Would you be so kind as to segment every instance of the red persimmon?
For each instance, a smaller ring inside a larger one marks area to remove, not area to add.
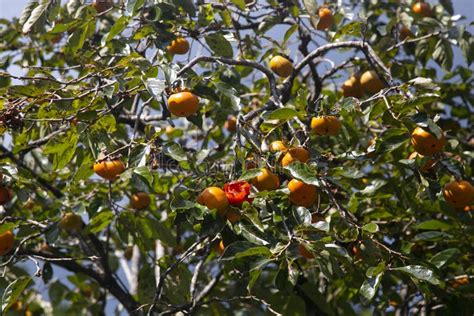
[[[230,204],[235,206],[239,206],[245,201],[250,202],[254,199],[248,198],[250,193],[251,185],[246,181],[233,181],[224,185],[224,191],[228,200]]]

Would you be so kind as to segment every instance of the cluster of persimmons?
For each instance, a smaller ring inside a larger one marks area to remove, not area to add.
[[[223,188],[212,186],[203,190],[197,198],[197,202],[211,210],[216,210],[221,217],[234,223],[240,220],[241,216],[240,208],[244,202],[252,203],[252,187],[259,191],[277,190],[281,187],[280,178],[269,168],[260,168],[260,173],[249,182],[242,180],[233,181],[224,184]],[[344,97],[350,97],[361,98],[365,93],[372,94],[377,93],[384,88],[384,84],[375,71],[367,71],[361,74],[352,74],[348,80],[344,82],[341,88]],[[444,135],[437,137],[422,127],[416,127],[411,133],[411,142],[414,152],[410,155],[410,159],[427,156],[431,157],[443,150],[445,143]],[[474,188],[468,181],[457,180],[447,183],[444,187],[442,193],[447,203],[456,208],[465,208],[469,210],[474,200]],[[199,98],[187,89],[174,90],[168,98],[167,107],[170,113],[178,117],[189,117],[197,113],[199,109]],[[297,179],[291,179],[286,185],[289,191],[289,200],[293,205],[311,208],[318,199],[318,190],[316,186],[307,184]],[[282,141],[278,140],[271,143],[268,149],[272,152],[280,152],[278,164],[283,167],[287,166],[296,161],[307,163],[311,156],[308,150],[302,147],[294,147],[288,148]],[[310,122],[311,130],[316,134],[322,136],[336,136],[343,125],[336,115],[320,115],[312,118]],[[115,181],[126,168],[119,158],[107,157],[96,162],[93,167],[95,173],[106,180]],[[292,62],[285,56],[277,55],[270,60],[269,67],[279,77],[286,78],[292,75],[294,70]],[[78,232],[83,226],[82,218],[75,213],[69,212],[64,214],[58,225],[63,229],[70,232]],[[190,48],[189,41],[179,36],[166,48],[170,54],[187,54]],[[137,210],[147,208],[151,202],[150,196],[144,192],[136,192],[130,198],[131,207]],[[321,7],[318,12],[319,18],[317,29],[324,30],[332,26],[334,20],[331,10],[326,7]],[[14,246],[14,236],[11,229],[0,234],[0,255],[8,254]],[[412,11],[422,16],[432,16],[431,8],[424,1],[413,4]],[[0,204],[7,204],[12,198],[12,190],[2,184],[2,178],[0,174]],[[112,1],[96,1],[93,5],[99,13],[111,9]],[[224,125],[231,132],[236,131],[237,123],[235,117],[230,117]],[[313,254],[300,244],[299,249],[302,256],[306,258],[313,258]],[[425,172],[433,167],[436,162],[433,157],[424,165],[420,169]],[[409,29],[401,27],[400,36],[404,38],[410,36]],[[217,247],[218,251],[222,253],[225,246],[221,240]],[[249,161],[246,165],[246,169],[256,168],[255,164]],[[314,213],[313,222],[323,220]]]

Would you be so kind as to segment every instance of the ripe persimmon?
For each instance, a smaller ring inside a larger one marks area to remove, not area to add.
[[[423,172],[425,173],[429,171],[434,167],[437,162],[436,160],[431,158],[424,164],[419,168],[421,172]],[[408,159],[413,160],[411,159],[416,159],[416,157],[424,158],[424,156],[420,154],[415,151],[416,152],[412,152],[409,156]]]
[[[300,255],[306,259],[314,259],[315,257],[313,253],[309,250],[307,249],[305,245],[300,243],[298,246],[298,251]]]
[[[0,256],[3,256],[12,250],[14,243],[14,236],[11,230],[8,230],[1,234],[0,235]]]
[[[271,70],[279,76],[284,78],[288,77],[292,74],[293,70],[293,65],[291,61],[286,58],[282,56],[274,56],[270,61],[269,66]]]
[[[310,155],[309,151],[302,147],[296,147],[288,150],[282,158],[281,161],[281,165],[284,167],[289,165],[293,162],[296,161],[300,161],[301,163],[305,163],[309,160],[310,156]]]
[[[329,28],[333,25],[334,21],[334,18],[332,12],[329,8],[325,7],[322,7],[318,10],[319,20],[317,27],[318,30],[324,30]]]
[[[360,83],[363,90],[370,93],[374,94],[378,92],[382,89],[384,88],[384,84],[375,71],[366,71],[361,75],[360,79]]]
[[[211,210],[216,209],[219,214],[224,217],[226,213],[229,206],[229,202],[225,193],[223,190],[217,187],[208,187],[200,193],[197,199],[198,203],[205,206]]]
[[[236,206],[240,206],[245,201],[250,203],[253,199],[247,197],[250,195],[251,185],[247,181],[241,180],[239,181],[235,181],[228,183],[224,184],[224,191],[228,200],[230,205]]]
[[[410,29],[408,27],[404,26],[402,26],[399,30],[399,39],[403,41],[404,40],[409,37],[413,37],[414,36]]]
[[[151,201],[149,194],[148,194],[144,192],[140,192],[133,194],[130,199],[130,202],[133,209],[140,210],[146,208],[150,205]]]
[[[81,216],[71,212],[67,212],[69,213],[64,214],[62,218],[59,223],[59,227],[67,231],[72,232],[77,232],[81,230],[83,225],[83,222]]]
[[[226,212],[225,217],[225,218],[231,222],[233,224],[239,221],[241,218],[240,212],[234,209],[230,209]]]
[[[420,127],[416,127],[411,135],[411,143],[414,148],[416,152],[424,156],[432,155],[442,150],[445,144],[445,139],[444,135],[439,139],[435,136]]]
[[[133,255],[133,248],[135,247],[131,246],[128,246],[124,251],[123,255],[126,260],[131,260],[131,259]]]
[[[471,205],[474,201],[474,187],[467,181],[451,181],[444,186],[443,191],[443,195],[446,202],[454,207],[459,208],[463,208]]]
[[[360,76],[356,74],[354,74],[349,77],[349,79],[345,81],[341,87],[342,92],[344,97],[348,97],[361,98],[363,95],[363,91],[360,82]]]
[[[13,195],[12,194],[11,190],[8,188],[0,185],[0,205],[2,205],[8,203],[11,199]]]
[[[180,37],[171,42],[169,46],[167,46],[167,50],[170,54],[177,55],[182,55],[188,53],[188,52],[190,48],[189,42],[184,38]]]
[[[273,141],[269,146],[269,150],[272,152],[284,151],[288,149],[287,148],[283,142],[279,140],[275,141]]]
[[[214,249],[221,255],[224,253],[225,247],[223,240],[221,240],[214,245]]]
[[[111,0],[95,0],[91,5],[99,14],[108,10],[113,7],[113,1]]]
[[[112,159],[110,160],[103,160],[95,163],[93,167],[95,173],[105,179],[112,181],[117,179],[119,174],[120,174],[125,171],[125,166],[123,162],[121,160],[117,159]]]
[[[429,17],[432,15],[432,11],[431,8],[429,4],[424,2],[418,2],[414,4],[413,3],[412,9],[413,13],[418,14],[424,17]]]
[[[188,117],[194,115],[198,111],[199,103],[199,98],[192,93],[187,91],[177,93],[173,94],[168,98],[168,108],[169,112],[179,117]]]
[[[266,168],[262,168],[261,170],[261,174],[254,178],[252,182],[253,185],[260,191],[270,190],[274,190],[278,189],[280,185],[280,181],[278,176],[274,174]]]
[[[316,132],[317,135],[325,135],[332,136],[336,135],[339,131],[342,125],[339,119],[335,116],[330,115],[328,116],[321,116],[312,118],[311,123],[311,129]]]
[[[318,195],[317,189],[314,185],[310,185],[296,179],[292,179],[288,184],[288,188],[290,192],[289,197],[290,200],[294,205],[308,207],[312,206],[317,199]]]
[[[229,116],[224,124],[224,128],[228,130],[229,132],[234,133],[236,132],[237,122],[237,120],[235,116]]]

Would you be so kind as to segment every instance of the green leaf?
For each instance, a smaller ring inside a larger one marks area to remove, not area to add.
[[[375,223],[368,223],[362,227],[362,230],[366,231],[370,233],[375,233],[379,231],[379,228],[377,224]]]
[[[231,45],[224,36],[218,33],[214,33],[206,36],[205,35],[205,40],[208,45],[210,48],[216,55],[224,57],[231,58],[233,57],[233,50]]]
[[[8,285],[4,292],[2,298],[1,307],[2,314],[15,302],[22,293],[26,287],[27,287],[31,280],[31,279],[32,278],[23,276],[18,278],[14,281]]]
[[[317,172],[312,168],[308,165],[300,162],[296,161],[285,167],[283,168],[289,171],[292,177],[305,183],[317,186],[321,186],[319,181],[317,177]]]
[[[379,273],[374,277],[369,278],[364,281],[359,291],[362,301],[366,304],[370,302],[372,300],[376,293],[378,289],[382,279],[383,273]]]
[[[109,210],[105,210],[98,213],[96,213],[87,226],[87,230],[92,233],[98,233],[101,231],[111,223],[114,218],[114,214],[113,212]]]
[[[187,161],[188,159],[186,153],[180,145],[176,144],[169,144],[169,145],[163,148],[164,153],[174,159],[178,161]]]
[[[283,41],[283,46],[285,45],[296,30],[298,30],[298,26],[296,23],[289,28],[288,29],[285,33]]]
[[[416,229],[425,230],[448,230],[452,228],[452,225],[442,222],[438,220],[427,220],[429,221],[425,221],[415,226]]]
[[[449,263],[454,261],[457,258],[461,256],[461,252],[459,249],[455,248],[449,248],[439,252],[430,259],[430,262],[438,268],[440,268]]]
[[[359,38],[362,33],[362,28],[364,24],[360,21],[355,21],[349,23],[338,29],[338,30],[334,35],[332,39],[332,41],[336,40],[343,36],[355,36]]]
[[[298,116],[298,112],[294,109],[290,108],[280,108],[273,111],[267,115],[263,118],[267,121],[272,120],[289,120],[297,116]]]
[[[420,280],[426,281],[434,285],[439,285],[440,283],[439,279],[434,275],[433,271],[423,266],[415,265],[408,265],[408,266],[396,268],[392,268],[391,270],[400,271],[408,274]]]
[[[185,12],[189,14],[189,16],[194,17],[196,14],[196,9],[192,0],[174,0],[175,3],[183,8]]]
[[[371,184],[365,187],[364,190],[363,190],[358,193],[365,195],[371,195],[373,194],[387,183],[385,180],[380,179],[376,179],[372,181],[371,180]]]
[[[433,59],[444,69],[448,71],[452,68],[453,60],[453,52],[452,47],[449,41],[444,39],[442,39],[437,42],[435,49],[433,53]]]
[[[267,258],[271,256],[271,252],[270,251],[267,247],[261,246],[260,247],[256,247],[250,248],[242,252],[236,253],[235,256],[236,259],[251,256],[263,256],[267,257]]]
[[[240,177],[239,176],[239,180],[249,180],[254,178],[262,174],[262,170],[260,169],[251,169],[244,171]]]
[[[453,236],[449,234],[443,232],[433,231],[428,231],[426,232],[420,233],[415,236],[413,240],[416,241],[435,241],[451,239]]]
[[[222,83],[218,82],[220,83],[215,83],[214,85],[218,91],[222,93],[225,97],[229,98],[230,101],[233,109],[235,110],[239,110],[240,108],[240,99],[239,94],[235,88],[229,85]]]
[[[161,101],[161,97],[163,92],[165,89],[166,85],[165,81],[157,79],[151,78],[150,78],[146,80],[145,85],[145,86],[148,91],[156,100]]]
[[[114,24],[107,35],[103,37],[102,42],[102,46],[105,46],[107,42],[111,41],[114,37],[120,33],[127,27],[129,20],[130,19],[126,16],[121,16]]]
[[[126,3],[126,11],[130,14],[128,15],[134,16],[143,5],[144,5],[145,1],[146,0],[127,0]]]
[[[41,22],[45,23],[46,21],[45,19],[47,11],[52,2],[52,0],[42,0],[41,3],[32,10],[30,15],[22,27],[22,32],[24,33],[28,33],[36,23]],[[26,7],[29,9],[32,7],[30,5]],[[28,12],[24,12],[24,14],[26,13]]]

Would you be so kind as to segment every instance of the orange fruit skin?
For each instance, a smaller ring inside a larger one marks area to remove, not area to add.
[[[300,161],[301,163],[305,163],[309,160],[310,156],[310,152],[305,149],[301,147],[297,147],[289,150],[288,151],[283,157],[281,161],[282,166],[284,167],[289,165],[293,162],[296,161]]]
[[[429,159],[424,165],[420,167],[420,171],[425,173],[429,171],[433,168],[437,161],[434,159]],[[416,152],[412,152],[409,156],[408,159],[416,159],[416,157],[418,157],[423,158],[424,156]]]
[[[334,21],[333,15],[331,10],[327,7],[323,7],[319,9],[318,13],[319,17],[319,21],[317,27],[318,30],[324,30],[329,28],[333,25]]]
[[[314,259],[315,257],[313,253],[307,249],[306,248],[303,244],[299,244],[298,247],[298,251],[301,256],[307,259]]]
[[[403,40],[409,37],[413,37],[413,34],[409,28],[405,26],[402,26],[399,31],[399,36],[400,40]]]
[[[274,56],[270,61],[269,66],[271,70],[279,76],[283,78],[289,77],[293,72],[293,65],[291,61],[290,61],[286,58],[282,56]]]
[[[22,302],[18,300],[17,300],[10,306],[10,310],[18,312],[21,312],[23,307]]]
[[[345,81],[341,87],[342,93],[345,98],[349,97],[360,98],[363,96],[363,91],[360,82],[360,76],[355,75],[351,75],[349,79]]]
[[[78,215],[71,212],[65,214],[59,223],[59,227],[67,231],[74,232],[80,231],[83,225],[82,218]]]
[[[262,167],[261,171],[262,173],[253,179],[252,184],[260,191],[270,190],[274,190],[278,189],[280,185],[280,181],[278,176],[274,174],[267,169]]]
[[[224,253],[225,247],[223,240],[220,240],[219,243],[215,244],[215,246],[214,246],[216,251],[221,255]]]
[[[424,17],[429,17],[432,15],[432,11],[429,5],[429,4],[422,2],[416,2],[412,7],[412,11],[416,14],[418,14]]]
[[[225,216],[227,220],[228,220],[233,224],[237,222],[241,219],[241,216],[239,212],[235,210],[231,209],[229,209],[226,214]]]
[[[273,141],[269,146],[270,151],[273,152],[283,151],[287,150],[287,148],[283,142],[279,140],[275,141]]]
[[[316,223],[321,221],[325,221],[324,217],[321,216],[317,214],[312,214],[312,219],[311,223]]]
[[[311,123],[311,129],[316,132],[317,135],[323,135],[332,136],[337,135],[342,125],[338,118],[334,116],[318,116],[320,117],[316,117],[312,118]]]
[[[11,199],[12,197],[12,193],[10,189],[2,186],[0,186],[0,205],[1,205],[8,203]]]
[[[92,3],[92,7],[99,13],[105,12],[106,11],[110,9],[113,5],[113,1],[109,0],[106,1],[102,0],[97,0]]]
[[[132,195],[130,200],[131,206],[135,209],[140,210],[146,208],[150,205],[151,201],[150,197],[147,193],[143,192],[139,192]]]
[[[308,207],[312,206],[317,199],[318,195],[317,189],[315,186],[306,184],[304,182],[294,179],[292,179],[288,184],[288,188],[290,192],[289,198],[292,203],[297,206],[301,206]]]
[[[447,203],[454,207],[461,208],[472,205],[470,204],[474,202],[474,187],[467,181],[453,181],[446,184],[443,189],[443,196]]]
[[[366,71],[361,75],[360,79],[360,83],[363,90],[370,93],[374,94],[378,92],[384,88],[384,84],[383,83],[375,71]]]
[[[420,127],[416,127],[414,131],[412,132],[411,137],[411,143],[416,152],[424,156],[428,156],[440,152],[443,148],[445,144],[445,139],[444,134],[441,139],[438,139],[433,135],[426,131]]]
[[[177,93],[171,95],[168,100],[168,110],[176,116],[181,117],[188,117],[194,115],[198,111],[199,103],[199,98],[191,92],[186,91]]]
[[[190,48],[189,42],[184,38],[180,37],[172,41],[168,47],[167,45],[167,50],[170,54],[177,55],[182,55],[188,53],[188,52]]]
[[[100,162],[94,164],[93,169],[95,173],[101,177],[110,181],[116,180],[118,177],[118,175],[125,171],[125,166],[122,161],[121,161],[117,159],[115,160],[107,160]]]
[[[13,231],[8,230],[1,234],[0,235],[0,256],[3,256],[11,251],[13,247],[14,241],[14,236],[12,232]]]
[[[228,200],[224,191],[217,187],[209,187],[202,191],[198,197],[197,200],[198,203],[205,206],[211,210],[216,209],[220,216],[225,217],[229,204]]]
[[[236,132],[237,122],[237,121],[236,117],[232,116],[228,118],[224,124],[224,128],[228,130],[228,131],[232,133]]]
[[[131,259],[133,255],[133,246],[129,246],[124,250],[124,254],[123,254],[125,259],[130,260],[131,260]]]

